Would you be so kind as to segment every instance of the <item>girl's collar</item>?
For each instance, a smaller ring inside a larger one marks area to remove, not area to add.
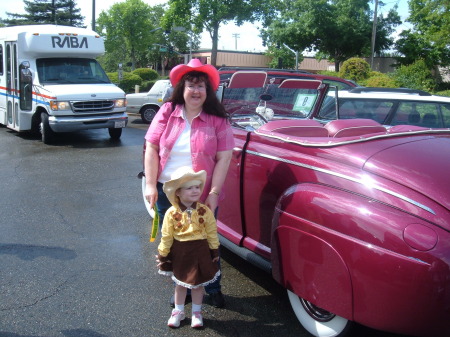
[[[183,204],[179,202],[179,207],[182,212],[186,211],[189,208],[187,207]],[[194,202],[191,206],[190,208],[192,209],[196,209],[197,207],[197,202]]]

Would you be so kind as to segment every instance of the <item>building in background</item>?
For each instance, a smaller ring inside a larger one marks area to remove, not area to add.
[[[219,50],[217,56],[217,67],[249,67],[266,68],[271,60],[271,58],[263,53],[258,53],[234,51]],[[299,65],[299,69],[315,73],[319,71],[326,71],[324,70],[334,71],[335,68],[334,63],[324,60],[319,61],[313,57],[304,57],[303,61]],[[374,70],[384,73],[394,72],[393,64],[396,62],[394,58],[384,57],[376,57],[374,60]],[[211,49],[192,51],[192,57],[200,59],[204,64],[210,64],[211,56]],[[370,58],[366,58],[366,62],[370,62]]]

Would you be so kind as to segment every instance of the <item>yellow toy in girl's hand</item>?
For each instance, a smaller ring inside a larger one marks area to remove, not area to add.
[[[154,214],[151,231],[149,241],[151,242],[155,241],[158,232],[159,224],[159,212],[158,214],[156,203],[155,206],[153,208]]]

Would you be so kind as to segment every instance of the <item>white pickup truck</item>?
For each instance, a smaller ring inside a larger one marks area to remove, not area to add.
[[[137,113],[141,115],[142,120],[146,123],[150,123],[158,111],[160,107],[163,103],[163,99],[167,89],[171,87],[170,80],[158,80],[147,93],[126,94],[127,104],[127,112],[132,113]]]

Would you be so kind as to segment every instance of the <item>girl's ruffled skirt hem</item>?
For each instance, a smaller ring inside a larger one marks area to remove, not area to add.
[[[197,285],[194,285],[183,282],[179,280],[172,274],[171,277],[174,282],[178,285],[182,286],[189,289],[195,289],[201,287],[206,286],[210,284],[216,282],[219,277],[221,273],[219,269],[215,275],[214,275],[213,279],[210,280]]]

